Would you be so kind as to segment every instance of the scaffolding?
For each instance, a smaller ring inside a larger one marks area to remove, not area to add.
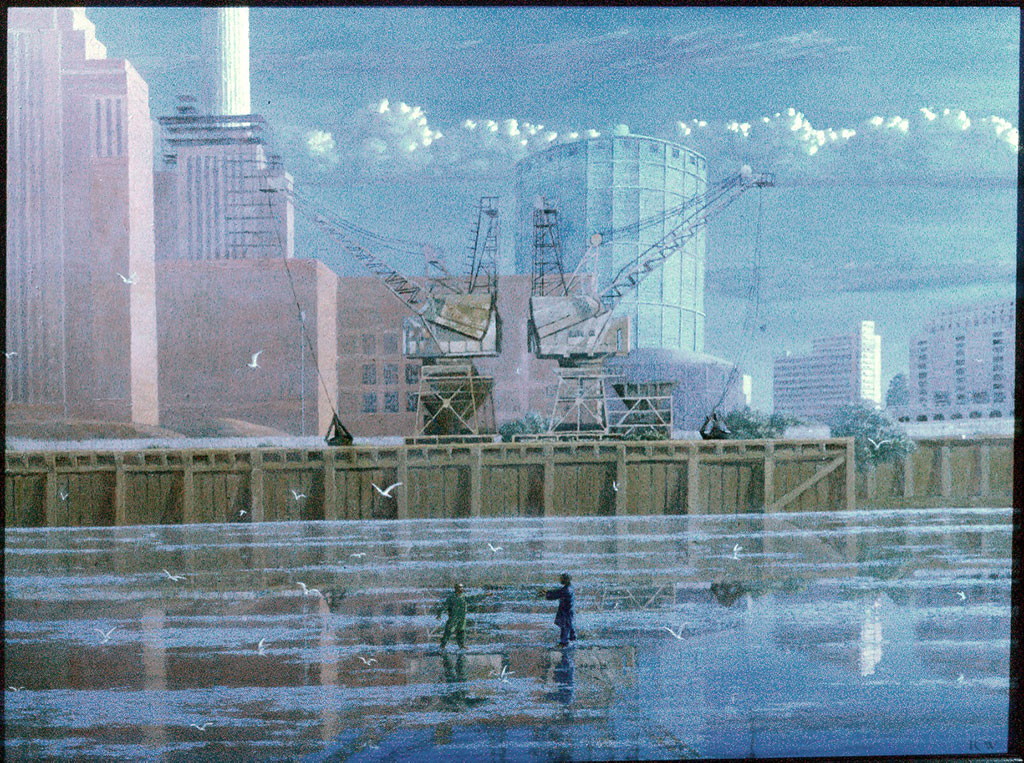
[[[468,249],[468,260],[467,265],[468,281],[465,293],[470,294],[477,292],[488,294],[497,293],[497,265],[499,232],[498,211],[498,196],[483,196],[479,202],[475,224],[471,234],[471,239]]]
[[[562,258],[557,209],[543,201],[534,211],[534,250],[532,273],[531,296],[567,295],[567,289]]]

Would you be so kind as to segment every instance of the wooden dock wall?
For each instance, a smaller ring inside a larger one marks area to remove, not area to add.
[[[1013,435],[976,435],[967,438],[956,436],[918,439],[916,450],[900,461],[881,465],[872,471],[863,471],[857,474],[857,505],[862,508],[933,507],[967,507],[971,506],[1008,507],[1012,506],[1013,464]]]
[[[800,441],[530,442],[303,449],[271,448],[206,450],[148,449],[137,451],[6,452],[5,523],[7,527],[88,526],[322,519],[370,519],[727,513],[855,508],[855,480],[852,439]],[[383,487],[401,481],[390,498],[378,494],[372,484]]]

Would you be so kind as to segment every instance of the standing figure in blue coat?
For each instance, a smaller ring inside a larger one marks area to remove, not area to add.
[[[562,573],[560,577],[561,587],[545,591],[538,591],[538,598],[542,597],[548,600],[559,600],[559,606],[555,618],[555,623],[560,627],[560,646],[567,646],[569,641],[576,641],[576,632],[574,626],[574,592],[571,583],[571,576],[567,573]]]

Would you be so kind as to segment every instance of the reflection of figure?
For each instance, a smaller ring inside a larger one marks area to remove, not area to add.
[[[463,593],[464,589],[462,583],[455,583],[453,591],[441,604],[437,612],[437,619],[440,619],[443,613],[447,613],[448,616],[440,642],[441,649],[445,649],[450,638],[453,633],[460,649],[465,648],[465,634],[467,605],[476,603],[488,594],[485,593],[472,597],[466,598]]]
[[[705,420],[700,430],[701,438],[707,440],[714,440],[727,439],[730,431],[723,421],[719,417],[717,411],[713,411]]]
[[[574,593],[571,583],[571,576],[567,573],[563,573],[560,577],[561,587],[546,591],[539,591],[538,596],[542,596],[548,600],[559,600],[559,606],[555,618],[555,623],[560,627],[560,646],[567,646],[570,641],[576,641],[576,634],[574,626]]]
[[[442,655],[443,663],[444,680],[448,683],[465,682],[465,659],[464,654],[460,653],[456,656],[454,665],[450,654],[446,653]]]
[[[554,671],[554,678],[559,687],[553,697],[563,704],[569,704],[574,698],[574,655],[575,647],[562,648],[561,659]]]

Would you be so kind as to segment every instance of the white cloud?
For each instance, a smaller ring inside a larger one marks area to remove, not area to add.
[[[866,179],[885,177],[1015,176],[1020,132],[1008,121],[996,116],[973,119],[962,109],[925,106],[906,118],[898,114],[869,116],[859,126],[817,127],[801,112],[793,108],[748,121],[728,120],[702,128],[700,120],[680,121],[675,124],[675,138],[692,145],[703,152],[724,171],[734,171],[743,163],[796,175],[844,175]]]
[[[323,130],[315,129],[306,133],[305,138],[306,149],[309,155],[313,158],[334,166],[339,162],[339,158],[335,141],[331,133]]]
[[[675,122],[671,137],[704,152],[715,171],[733,172],[746,163],[758,170],[775,171],[795,178],[828,177],[868,181],[889,178],[1015,177],[1020,132],[1009,121],[997,116],[973,118],[962,109],[925,105],[905,116],[898,114],[874,114],[851,126],[819,127],[806,114],[792,107],[770,114],[717,122],[696,118]],[[431,124],[424,107],[382,99],[362,109],[335,129],[311,129],[303,135],[305,153],[321,168],[343,165],[386,174],[433,167],[439,172],[504,173],[525,156],[557,144],[601,136],[597,129],[552,129],[541,123],[511,117],[499,118],[469,117],[443,131]],[[630,127],[621,123],[610,126],[611,135],[630,135]]]

